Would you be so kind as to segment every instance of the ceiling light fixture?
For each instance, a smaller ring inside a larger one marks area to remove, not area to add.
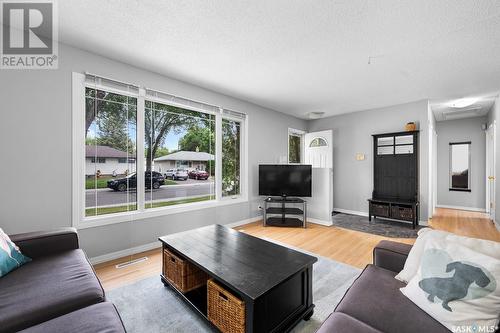
[[[476,98],[462,98],[448,103],[448,106],[455,108],[463,108],[472,105],[478,101],[480,99]]]
[[[311,119],[318,119],[322,118],[325,114],[325,112],[309,112],[308,114],[308,118]]]

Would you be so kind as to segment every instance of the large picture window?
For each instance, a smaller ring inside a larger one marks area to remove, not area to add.
[[[470,166],[471,159],[470,158],[470,150],[471,142],[462,142],[458,143],[450,143],[450,190],[459,191],[471,191]]]
[[[136,185],[134,179],[136,168],[136,142],[137,98],[127,96],[87,87],[85,91],[85,210],[85,216],[92,216],[130,211],[137,209]]]
[[[75,226],[97,226],[102,224],[129,221],[134,217],[139,218],[158,216],[187,210],[246,201],[246,147],[244,137],[247,116],[241,113],[159,92],[134,85],[92,75],[73,73],[73,178],[73,217]]]
[[[215,118],[214,114],[209,114],[146,100],[145,105],[145,154],[147,179],[145,208],[153,208],[210,200],[215,200]],[[155,172],[164,177],[164,186],[153,186]]]

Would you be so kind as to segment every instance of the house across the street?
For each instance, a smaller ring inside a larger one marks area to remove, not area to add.
[[[86,145],[86,158],[85,173],[87,176],[94,175],[99,171],[103,175],[123,175],[123,174],[135,172],[135,156],[131,157],[125,152],[108,146],[96,145]]]
[[[179,151],[174,153],[170,154],[154,159],[154,170],[162,173],[169,169],[177,168],[184,169],[194,169],[207,171],[208,167],[208,163],[215,160],[214,155],[205,152],[187,151]]]

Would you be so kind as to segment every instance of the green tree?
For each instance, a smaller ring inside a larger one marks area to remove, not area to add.
[[[93,137],[86,137],[85,142],[86,145],[97,145],[97,139]]]
[[[97,145],[109,146],[119,150],[131,153],[135,153],[135,144],[129,135],[135,136],[135,125],[135,115],[132,120],[128,117],[130,113],[123,110],[107,110],[107,112],[103,112],[97,117],[98,130],[98,134],[96,138]],[[133,133],[129,133],[130,129],[129,125],[133,126]]]
[[[204,152],[213,153],[215,149],[215,132],[212,124],[208,121],[206,122],[209,124],[196,123],[191,126],[187,129],[186,133],[179,141],[179,149],[185,151],[199,151]]]
[[[112,147],[119,150],[125,151],[131,154],[135,153],[135,144],[132,139],[135,135],[136,113],[136,99],[121,95],[110,93],[104,91],[87,88],[86,91],[86,144],[91,145],[103,145]],[[93,136],[88,135],[92,127]]]
[[[158,148],[157,148],[155,156],[154,155],[153,159],[167,155],[173,152],[174,151],[169,151],[169,149],[165,147],[160,147]],[[148,148],[145,148],[144,153],[145,155],[143,156],[147,156],[148,152]]]
[[[152,157],[157,155],[158,150],[162,147],[167,136],[170,131],[174,131],[176,133],[181,133],[198,122],[209,119],[214,116],[198,112],[163,104],[146,101],[145,118],[145,133],[146,155],[146,170],[148,171],[152,170]]]
[[[300,147],[301,141],[301,137],[296,135],[289,135],[289,162],[292,163],[300,163],[300,153],[301,149]]]

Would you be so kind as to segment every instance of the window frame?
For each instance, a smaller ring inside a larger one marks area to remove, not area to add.
[[[246,189],[247,183],[247,173],[246,167],[244,167],[247,163],[247,156],[248,146],[246,145],[248,141],[247,136],[246,122],[248,121],[248,117],[244,119],[236,117],[226,114],[221,114],[220,121],[220,136],[220,140],[217,140],[219,137],[216,133],[216,145],[220,142],[220,153],[221,154],[217,155],[218,151],[216,149],[216,176],[217,174],[217,165],[220,165],[220,201],[227,201],[234,200],[242,196],[243,193],[247,193]],[[223,196],[222,193],[222,120],[224,119],[241,123],[240,124],[240,182],[240,194],[234,195]],[[219,160],[217,156],[220,156],[220,160]],[[218,149],[218,146],[215,147]]]
[[[302,164],[304,163],[305,143],[305,137],[306,131],[292,128],[288,128],[287,137],[287,163],[290,164]],[[290,162],[290,136],[295,136],[300,137],[300,162],[298,163],[293,162],[295,163]]]
[[[449,145],[449,191],[467,192],[471,192],[471,186],[472,188],[471,181],[472,176],[471,169],[471,153],[472,143],[471,141],[468,141],[464,142],[450,142]],[[453,182],[452,178],[453,174],[453,164],[452,166],[453,158],[453,146],[455,146],[456,145],[467,145],[468,147],[468,183],[467,188],[460,188],[454,187],[452,186]]]
[[[95,88],[118,94],[127,95],[124,91],[110,87],[86,83],[85,74],[72,72],[72,147],[72,169],[73,173],[72,186],[72,225],[79,229],[98,227],[111,224],[129,222],[136,220],[216,207],[248,202],[248,114],[243,118],[233,117],[229,115],[223,114],[223,109],[219,107],[219,112],[213,112],[189,105],[178,103],[161,98],[146,95],[146,88],[139,87],[138,95],[133,93],[127,94],[137,98],[137,114],[136,133],[137,159],[136,163],[137,181],[137,210],[96,216],[85,217],[85,188],[84,184],[85,176],[83,171],[85,167],[85,135],[84,131],[85,117],[85,87]],[[144,143],[145,104],[146,100],[178,107],[186,109],[215,115],[216,140],[215,191],[215,200],[211,200],[154,208],[145,209],[145,164]],[[222,197],[222,118],[240,122],[241,126],[240,141],[240,195]],[[118,82],[125,82],[117,80],[112,80]]]

